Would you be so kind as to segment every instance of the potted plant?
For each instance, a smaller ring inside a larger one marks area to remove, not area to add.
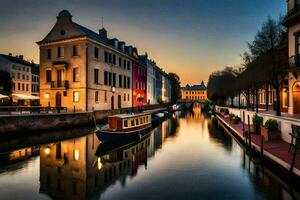
[[[263,118],[257,115],[257,113],[254,113],[256,114],[252,117],[252,121],[254,126],[254,132],[258,134],[260,134],[261,130],[261,126],[263,122]]]
[[[234,117],[236,116],[232,113],[230,113],[229,116],[230,122],[233,118]]]
[[[261,127],[261,135],[263,136],[264,140],[268,141],[271,140],[275,140],[280,139],[281,135],[280,137],[279,127],[278,129],[279,126],[277,121],[273,119],[269,119],[265,122],[264,126]]]
[[[233,124],[238,124],[240,121],[240,117],[239,117],[235,115],[234,115],[231,120],[232,120]]]

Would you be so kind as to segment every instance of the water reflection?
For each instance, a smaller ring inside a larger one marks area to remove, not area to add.
[[[174,136],[176,132],[178,123],[177,118],[171,118],[164,122],[159,126],[150,132],[146,138],[141,141],[128,141],[117,143],[101,143],[94,134],[83,137],[46,145],[40,148],[40,192],[48,195],[54,199],[85,199],[95,195],[99,197],[104,190],[108,187],[118,181],[125,187],[127,177],[133,177],[137,175],[140,167],[147,169],[147,160],[155,155],[155,150],[162,147],[163,142],[170,136]]]
[[[195,199],[299,199],[299,193],[291,189],[288,184],[276,176],[273,172],[256,164],[252,160],[233,138],[213,120],[203,113],[199,106],[188,112],[177,112],[159,126],[153,130],[142,141],[130,141],[115,143],[101,143],[91,129],[57,132],[47,139],[44,135],[39,141],[36,136],[32,140],[26,139],[26,145],[14,140],[7,142],[3,141],[1,149],[5,149],[7,153],[0,153],[0,199],[125,199],[180,199],[184,198]],[[34,141],[35,147],[29,146],[30,142]],[[18,181],[9,184],[11,178]],[[22,148],[18,151],[17,146],[18,142]]]

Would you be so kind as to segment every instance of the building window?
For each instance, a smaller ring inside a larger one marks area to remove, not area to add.
[[[27,74],[26,79],[29,80],[29,76]]]
[[[79,45],[73,45],[73,56],[78,56],[79,54]]]
[[[79,92],[78,91],[74,91],[73,94],[73,102],[75,103],[79,102]]]
[[[108,62],[111,63],[112,63],[112,54],[110,52],[108,55]]]
[[[130,66],[130,61],[127,61],[127,68],[129,71],[131,67]]]
[[[123,87],[126,88],[126,84],[127,78],[128,77],[124,76],[123,83]]]
[[[123,97],[123,101],[126,101],[126,94],[124,93]]]
[[[95,91],[95,102],[97,103],[99,99],[98,98],[98,91]]]
[[[77,149],[75,149],[73,153],[73,160],[79,160],[80,156],[79,150]]]
[[[124,127],[128,127],[128,120],[124,120]]]
[[[22,74],[22,79],[25,80],[25,76],[26,75]]]
[[[115,66],[116,62],[116,55],[113,55],[112,58],[112,62]]]
[[[25,89],[24,83],[22,83],[22,91],[26,90]]]
[[[18,83],[18,90],[20,90],[20,83]]]
[[[119,75],[119,87],[122,88],[122,75]]]
[[[47,49],[47,59],[51,59],[51,49]]]
[[[73,82],[79,82],[79,68],[77,67],[75,68],[73,68]]]
[[[11,78],[15,78],[15,73],[12,72],[11,76],[13,77]]]
[[[26,91],[29,91],[29,86],[30,85],[26,84]]]
[[[124,58],[123,63],[123,68],[126,69],[126,60]]]
[[[123,58],[119,57],[119,63],[118,61],[119,67],[122,67],[122,59]]]
[[[17,79],[20,79],[20,73],[17,74]]]
[[[108,79],[109,84],[111,87],[112,81],[112,76],[111,72],[108,72],[108,76],[109,74]]]
[[[95,47],[94,48],[94,58],[98,59],[99,57],[99,48]]]
[[[94,83],[98,84],[99,82],[98,78],[99,76],[99,69],[94,69]]]
[[[29,68],[30,67],[26,68],[26,71],[29,72]]]
[[[105,91],[104,96],[104,101],[107,102],[107,91]]]
[[[57,50],[57,57],[60,58],[64,57],[64,47],[58,47]]]
[[[131,88],[131,83],[130,85],[131,81],[130,77],[127,77],[127,88]]]
[[[113,81],[112,86],[115,87],[116,87],[116,73],[113,73]]]
[[[108,85],[108,72],[106,71],[104,71],[104,85]]]
[[[46,70],[46,82],[48,83],[52,81],[51,72],[51,70]]]
[[[130,95],[128,93],[127,98],[128,96],[128,101],[130,101]]]
[[[108,63],[108,52],[106,50],[104,53],[105,62]]]

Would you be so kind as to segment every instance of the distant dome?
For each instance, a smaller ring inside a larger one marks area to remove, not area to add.
[[[59,13],[58,17],[72,17],[72,16],[68,10],[63,10]]]

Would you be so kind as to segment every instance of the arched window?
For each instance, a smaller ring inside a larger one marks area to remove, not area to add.
[[[98,103],[99,99],[97,98],[99,98],[99,94],[98,91],[95,91],[95,103]]]

